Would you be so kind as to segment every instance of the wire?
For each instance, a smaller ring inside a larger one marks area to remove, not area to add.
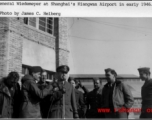
[[[141,39],[139,40],[140,39],[137,40],[115,40],[111,39],[113,40],[103,39],[105,40],[95,39],[85,38],[77,36],[73,36],[69,35],[69,37],[77,38],[85,40],[96,41],[105,41],[109,42],[120,41],[135,41],[139,42],[140,41],[145,41]],[[150,41],[152,40],[152,39],[146,39]]]
[[[121,26],[116,24],[112,24],[112,23],[109,24],[109,23],[101,23],[101,22],[93,21],[93,20],[85,19],[85,18],[79,18],[83,20],[85,20],[90,22],[97,23],[97,24],[107,25],[107,26],[116,27],[116,28],[121,28],[121,29],[129,30],[130,31],[132,29],[132,31],[138,32],[138,33],[142,33],[145,34],[145,31],[142,31],[142,30],[135,30],[134,28],[127,28],[126,26],[122,26],[122,25]],[[148,31],[149,33],[152,33],[152,32],[150,32]],[[147,32],[147,31],[146,31]]]
[[[69,27],[68,31],[71,29],[74,24],[74,19],[73,17],[73,22],[71,26]]]
[[[139,26],[133,26],[121,24],[116,23],[118,24],[109,22],[101,21],[99,22],[88,19],[84,18],[81,18],[81,19],[90,21],[98,23],[102,23],[100,22],[110,24],[114,25],[112,24],[116,25],[128,27],[135,27],[139,28],[152,29],[152,28],[143,27]]]

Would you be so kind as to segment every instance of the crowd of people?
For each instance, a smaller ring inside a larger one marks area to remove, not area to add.
[[[130,89],[128,85],[121,81],[117,79],[117,74],[115,70],[110,68],[105,69],[105,74],[107,82],[105,85],[102,85],[102,81],[98,78],[93,79],[94,90],[90,91],[82,84],[80,80],[73,78],[69,77],[68,73],[70,69],[67,65],[63,65],[56,68],[56,79],[51,81],[47,80],[47,76],[46,72],[39,66],[34,66],[29,69],[29,74],[22,77],[20,86],[18,82],[19,80],[19,74],[16,72],[10,72],[7,77],[1,79],[0,84],[0,117],[3,118],[128,118],[129,113],[125,111],[120,113],[118,110],[123,109],[130,109],[134,103],[134,99]],[[150,68],[139,68],[138,70],[141,79],[145,81],[141,91],[142,97],[142,111],[140,117],[143,118],[151,118],[152,114],[149,113],[145,110],[152,107],[152,81],[150,78]],[[104,113],[104,109],[109,109],[110,111]],[[99,113],[99,109],[103,109]]]

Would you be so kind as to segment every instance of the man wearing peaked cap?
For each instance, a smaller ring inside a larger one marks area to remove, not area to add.
[[[33,73],[42,72],[44,70],[39,66],[33,66],[30,68],[29,69],[30,75],[33,71]]]
[[[70,69],[67,65],[63,65],[56,68],[58,69],[55,71],[59,72],[63,72],[68,73]]]
[[[141,67],[143,68],[138,68],[139,73],[140,77],[141,80],[145,81],[145,82],[141,89],[142,106],[142,110],[141,113],[140,118],[152,118],[152,115],[150,111],[152,108],[152,79],[150,77],[150,68],[146,67]]]
[[[125,111],[121,112],[120,110],[122,109],[126,109],[124,110],[131,108],[134,102],[134,100],[131,92],[128,86],[124,83],[118,80],[117,79],[117,75],[116,71],[110,68],[106,68],[108,69],[105,69],[105,75],[107,80],[107,84],[104,85],[101,98],[101,108],[109,108],[111,112],[107,113],[105,113],[105,117],[108,118],[128,118],[128,113]]]
[[[42,116],[40,110],[40,104],[39,104],[42,99],[49,95],[51,95],[53,88],[50,84],[48,87],[49,88],[42,89],[44,90],[39,89],[37,84],[36,81],[38,82],[40,79],[41,74],[42,70],[43,69],[39,66],[35,66],[31,67],[29,71],[29,75],[25,75],[22,79],[22,87],[21,94],[22,92],[21,105],[20,116],[18,117],[23,118],[41,118]]]
[[[110,68],[106,68],[108,69],[105,69],[105,73],[111,72],[111,73],[115,75],[116,78],[117,76],[117,74],[115,70]]]
[[[145,81],[150,79],[150,68],[146,67],[142,67],[144,68],[138,68],[139,74],[140,74],[140,78],[143,80],[145,80]]]
[[[75,92],[74,87],[68,82],[67,81],[68,77],[68,73],[70,69],[69,68],[67,65],[61,65],[63,66],[59,66],[56,71],[57,71],[57,83],[59,90],[63,91],[62,92],[62,95],[57,99],[53,97],[52,98],[52,106],[50,106],[50,111],[48,115],[49,118],[77,118],[79,117],[78,114],[76,103]]]

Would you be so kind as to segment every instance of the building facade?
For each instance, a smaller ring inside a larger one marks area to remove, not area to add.
[[[21,74],[27,74],[28,72],[28,68],[32,66],[40,66],[45,70],[46,70],[48,74],[48,78],[52,79],[52,77],[56,71],[56,67],[64,64],[68,65],[68,59],[69,51],[67,46],[68,38],[68,32],[67,34],[68,27],[67,18],[35,18],[29,17],[31,18],[18,18],[20,17],[10,18],[11,17],[3,18],[1,16],[0,21],[0,78],[6,76],[9,72],[13,71],[17,71]]]

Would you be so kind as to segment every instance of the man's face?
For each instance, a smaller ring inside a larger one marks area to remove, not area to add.
[[[149,77],[148,76],[147,74],[143,72],[139,72],[140,78],[140,79],[144,81],[145,80]]]
[[[40,81],[41,73],[42,72],[36,72],[38,73],[33,73],[34,80],[35,79],[38,83]]]
[[[100,87],[100,80],[96,80],[95,82],[94,80],[94,88],[96,89]]]
[[[80,85],[80,83],[81,82],[77,81],[75,83],[75,88],[78,89]]]
[[[47,78],[47,74],[48,73],[44,72],[42,74],[42,80],[44,83]]]
[[[72,81],[70,83],[73,85],[74,89],[76,85],[74,80],[70,80]]]
[[[8,87],[10,87],[10,88],[16,85],[18,80],[18,79],[13,78],[9,78],[7,81]]]
[[[60,71],[59,73],[58,71],[58,79],[62,81],[66,81],[68,77],[68,73]]]
[[[115,82],[115,77],[110,71],[106,73],[106,77],[107,81],[112,83]]]

